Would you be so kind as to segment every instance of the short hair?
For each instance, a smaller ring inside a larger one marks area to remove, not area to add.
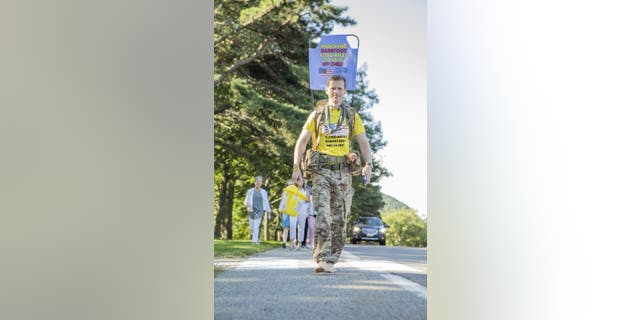
[[[262,182],[263,181],[263,177],[261,176],[256,176],[254,180],[254,182],[260,180]]]
[[[346,90],[346,79],[344,76],[340,75],[336,75],[334,74],[328,78],[326,83],[325,88],[328,88],[330,82],[333,81],[343,81]]]

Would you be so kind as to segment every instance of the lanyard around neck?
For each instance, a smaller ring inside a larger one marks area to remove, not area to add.
[[[325,118],[328,123],[329,132],[331,133],[336,130],[334,130],[331,126],[331,122],[329,109],[332,107],[325,105]],[[341,103],[340,110],[340,116],[335,128],[336,129],[338,129],[342,124],[344,122],[345,112],[344,106]]]

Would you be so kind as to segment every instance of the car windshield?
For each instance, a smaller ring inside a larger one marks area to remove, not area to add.
[[[361,218],[360,221],[362,224],[370,226],[382,226],[382,222],[379,219],[375,218]]]

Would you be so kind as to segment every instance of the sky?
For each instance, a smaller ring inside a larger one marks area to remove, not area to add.
[[[360,40],[358,63],[359,69],[366,63],[368,68],[367,75],[370,89],[374,89],[380,100],[371,110],[374,120],[381,122],[384,138],[389,143],[383,150],[374,155],[394,176],[381,179],[381,191],[392,196],[416,210],[419,216],[426,217],[427,213],[427,89],[426,30],[427,5],[425,0],[401,0],[395,1],[373,0],[338,0],[331,2],[336,5],[349,8],[345,14],[358,21],[355,26],[347,27],[336,26],[332,34],[356,34]]]

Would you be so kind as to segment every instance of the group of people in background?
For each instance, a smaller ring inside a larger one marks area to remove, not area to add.
[[[287,185],[295,184],[300,191],[306,195],[307,200],[297,211],[298,216],[289,215],[285,213],[281,213],[281,225],[283,229],[282,236],[282,247],[294,250],[313,248],[314,242],[315,224],[316,214],[313,208],[313,203],[311,187],[307,185],[304,179],[300,178],[295,181],[289,180]],[[254,188],[248,189],[244,203],[248,211],[250,236],[253,244],[258,245],[259,243],[260,226],[265,213],[270,214],[271,210],[268,199],[268,194],[266,190],[261,188],[263,177],[259,176],[254,179]],[[279,210],[284,209],[284,202],[285,198],[283,197],[280,204]]]

